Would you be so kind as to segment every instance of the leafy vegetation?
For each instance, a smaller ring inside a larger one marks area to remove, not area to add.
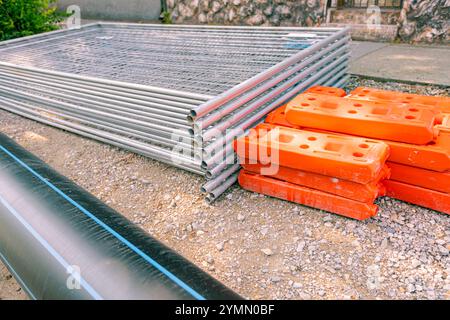
[[[172,24],[171,16],[170,12],[166,11],[162,12],[162,23],[165,24]]]
[[[57,0],[0,0],[0,41],[34,34],[58,29],[57,23],[63,20],[67,16],[55,10],[57,7],[52,4]]]

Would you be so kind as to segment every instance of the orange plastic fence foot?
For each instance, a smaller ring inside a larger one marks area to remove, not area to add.
[[[440,132],[437,138],[427,145],[416,145],[397,142],[385,141],[390,146],[390,155],[388,161],[421,168],[442,172],[450,170],[450,132]]]
[[[440,132],[446,132],[450,133],[450,113],[445,113],[443,114],[442,115],[442,119],[441,123],[435,126]]]
[[[394,162],[411,166],[442,172],[449,171],[450,169],[450,131],[441,130],[441,131],[435,140],[425,145],[418,145],[392,141],[384,140],[379,140],[388,144],[390,148],[390,155],[388,161]],[[285,106],[283,106],[270,113],[266,119],[266,123],[292,128],[301,129],[301,127],[290,124],[285,117]],[[302,129],[318,132],[325,132],[327,131],[315,129],[304,128]],[[450,116],[449,118],[448,126],[450,127]],[[444,121],[446,121],[447,117],[444,117]]]
[[[438,131],[433,128],[436,123],[436,114],[427,107],[419,106],[410,107],[386,102],[360,101],[337,97],[317,94],[300,94],[287,104],[285,112],[286,120],[297,126],[331,131],[373,138],[419,144],[426,144],[436,137]]]
[[[341,197],[331,194],[282,181],[271,178],[253,174],[241,170],[239,177],[239,184],[245,189],[255,192],[260,193],[293,202],[338,214],[359,220],[364,220],[376,215],[378,207],[373,204],[364,203]]]
[[[448,214],[450,214],[450,194],[445,193],[423,188],[416,186],[411,185],[404,183],[391,180],[386,180],[384,183],[386,187],[386,195],[390,197],[414,204]]]
[[[450,172],[440,172],[398,164],[391,162],[387,163],[391,170],[391,179],[396,181],[418,186],[424,188],[442,192],[446,193],[450,193]]]
[[[389,148],[385,143],[357,137],[299,130],[265,124],[259,124],[256,128],[252,129],[247,136],[238,138],[235,142],[234,147],[242,163],[250,163],[275,164],[292,168],[365,184],[375,180],[379,175],[389,154]]]
[[[287,105],[285,104],[278,108],[268,114],[265,120],[265,123],[287,127],[292,128],[301,128],[298,126],[296,126],[290,123],[286,120],[285,114],[285,110]]]
[[[437,109],[438,111],[450,113],[450,97],[434,96],[426,96],[415,94],[406,93],[361,87],[359,87],[349,93],[348,98],[356,99],[360,100],[383,101],[415,105],[422,105]]]
[[[346,92],[343,89],[335,87],[317,86],[313,86],[306,90],[304,93],[314,93],[318,94],[329,95],[333,96],[342,97],[346,96]]]
[[[390,169],[385,165],[379,176],[374,181],[369,184],[362,184],[336,178],[281,166],[273,169],[276,169],[273,174],[267,175],[268,177],[313,189],[318,190],[360,202],[371,203],[378,197],[385,195],[385,189],[383,185],[380,181],[389,177]],[[264,175],[265,170],[270,169],[270,165],[264,165],[257,163],[259,164],[242,164],[245,171],[260,175]]]

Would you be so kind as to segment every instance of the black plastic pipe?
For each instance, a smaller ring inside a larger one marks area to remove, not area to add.
[[[235,299],[241,299],[238,295],[169,248],[150,236],[114,210],[52,169],[39,159],[21,147],[4,135],[0,133],[0,257],[25,291],[33,299]]]

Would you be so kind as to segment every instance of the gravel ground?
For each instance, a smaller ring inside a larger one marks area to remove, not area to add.
[[[242,190],[236,185],[212,205],[206,204],[199,189],[204,179],[197,176],[122,150],[49,127],[0,110],[0,131],[8,135],[56,169],[126,216],[151,234],[176,250],[243,296],[252,299],[450,299],[450,216],[388,198],[379,198],[380,214],[369,220],[360,222],[299,205]],[[449,89],[393,83],[382,83],[354,78],[348,88],[360,85],[433,95],[450,95]],[[27,299],[4,267],[0,267],[0,299]]]

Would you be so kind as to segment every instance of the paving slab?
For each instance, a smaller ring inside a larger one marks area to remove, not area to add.
[[[352,41],[351,46],[351,57],[354,61],[355,60],[359,59],[365,56],[389,45],[389,43],[384,42],[380,42],[358,41]]]
[[[450,86],[450,46],[422,46],[399,44],[382,44],[376,45],[372,42],[358,42],[352,46],[355,52],[352,55],[352,60],[350,66],[350,73],[361,76],[370,77],[381,79],[423,83]]]

